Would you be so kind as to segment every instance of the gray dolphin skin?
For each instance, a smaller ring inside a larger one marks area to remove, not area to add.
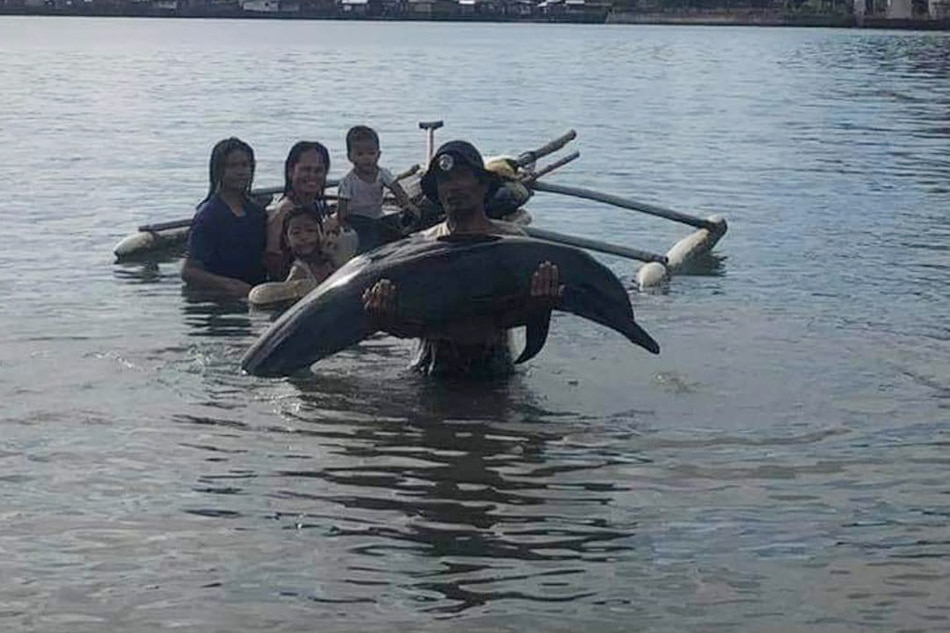
[[[387,329],[424,337],[440,333],[447,325],[470,317],[487,317],[505,328],[527,326],[526,347],[516,362],[526,361],[540,351],[546,340],[550,311],[531,310],[527,304],[531,278],[541,262],[548,261],[558,266],[560,282],[566,288],[554,309],[569,312],[606,326],[654,354],[659,354],[659,344],[635,322],[630,300],[622,284],[611,271],[582,250],[522,236],[477,235],[436,238],[418,236],[391,243],[353,259],[277,319],[244,355],[241,366],[249,374],[260,376],[287,376],[361,341],[379,330],[378,322],[363,309],[362,293],[383,278],[391,280],[397,288],[395,315],[387,323]]]

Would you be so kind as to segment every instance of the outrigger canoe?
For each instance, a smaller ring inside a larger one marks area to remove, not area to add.
[[[531,237],[556,243],[613,255],[643,262],[637,272],[637,282],[641,289],[660,286],[697,259],[709,253],[727,231],[727,223],[720,214],[702,218],[655,205],[589,189],[551,183],[540,178],[578,158],[579,152],[574,152],[538,169],[537,161],[558,151],[576,138],[576,132],[571,130],[537,149],[521,153],[516,158],[504,157],[487,160],[487,166],[508,182],[497,197],[495,217],[518,222]],[[692,226],[696,230],[677,242],[665,253],[659,254],[587,238],[562,234],[529,225],[533,216],[522,206],[537,192],[565,195],[600,202],[624,209],[655,216]],[[181,254],[186,243],[192,219],[186,219],[143,225],[134,233],[121,240],[113,250],[118,261],[147,260],[160,255]],[[412,229],[402,226],[398,209],[390,205],[385,207],[389,212],[382,221],[391,227],[394,238],[408,235],[412,230],[423,228],[440,220],[436,209],[428,217],[428,222]],[[401,184],[411,198],[422,201],[417,167],[403,174]],[[442,121],[419,123],[427,132],[427,151],[430,158],[433,151],[435,130],[442,126]],[[278,187],[255,189],[252,193],[265,207],[282,189]],[[288,288],[286,299],[297,298],[307,288]],[[330,198],[336,182],[328,181]],[[345,260],[347,250],[343,249],[340,258]]]

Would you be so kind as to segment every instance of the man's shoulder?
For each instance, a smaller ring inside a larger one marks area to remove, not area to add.
[[[493,228],[490,234],[499,235],[525,236],[527,235],[521,227],[513,223],[497,220],[490,220]],[[446,236],[451,233],[447,221],[443,221],[420,233],[425,237],[436,238]]]

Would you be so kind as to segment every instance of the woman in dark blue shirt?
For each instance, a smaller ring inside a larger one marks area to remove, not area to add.
[[[251,200],[249,195],[255,167],[254,153],[249,145],[234,137],[220,141],[213,149],[209,166],[209,194],[199,205],[191,227],[186,258],[181,274],[187,285],[245,298],[251,287],[266,280],[263,258],[266,241],[267,219],[265,210]]]

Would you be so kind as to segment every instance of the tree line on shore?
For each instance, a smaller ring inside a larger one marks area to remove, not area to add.
[[[772,25],[873,26],[900,26],[919,28],[921,18],[930,18],[930,28],[950,28],[950,10],[950,0],[0,0],[0,13],[21,14],[128,16],[354,19],[467,20],[576,22],[585,23],[622,22],[744,24]],[[906,2],[905,25],[895,24],[891,9],[894,1]],[[936,16],[932,5],[948,9]],[[872,23],[875,18],[887,18],[879,25]]]
[[[0,0],[0,7],[5,13],[117,15],[156,15],[207,17],[228,16],[259,17],[409,18],[414,19],[481,19],[485,18],[591,22],[604,22],[611,12],[650,13],[686,13],[700,11],[738,11],[783,12],[793,9],[810,8],[819,13],[849,13],[852,0]]]

